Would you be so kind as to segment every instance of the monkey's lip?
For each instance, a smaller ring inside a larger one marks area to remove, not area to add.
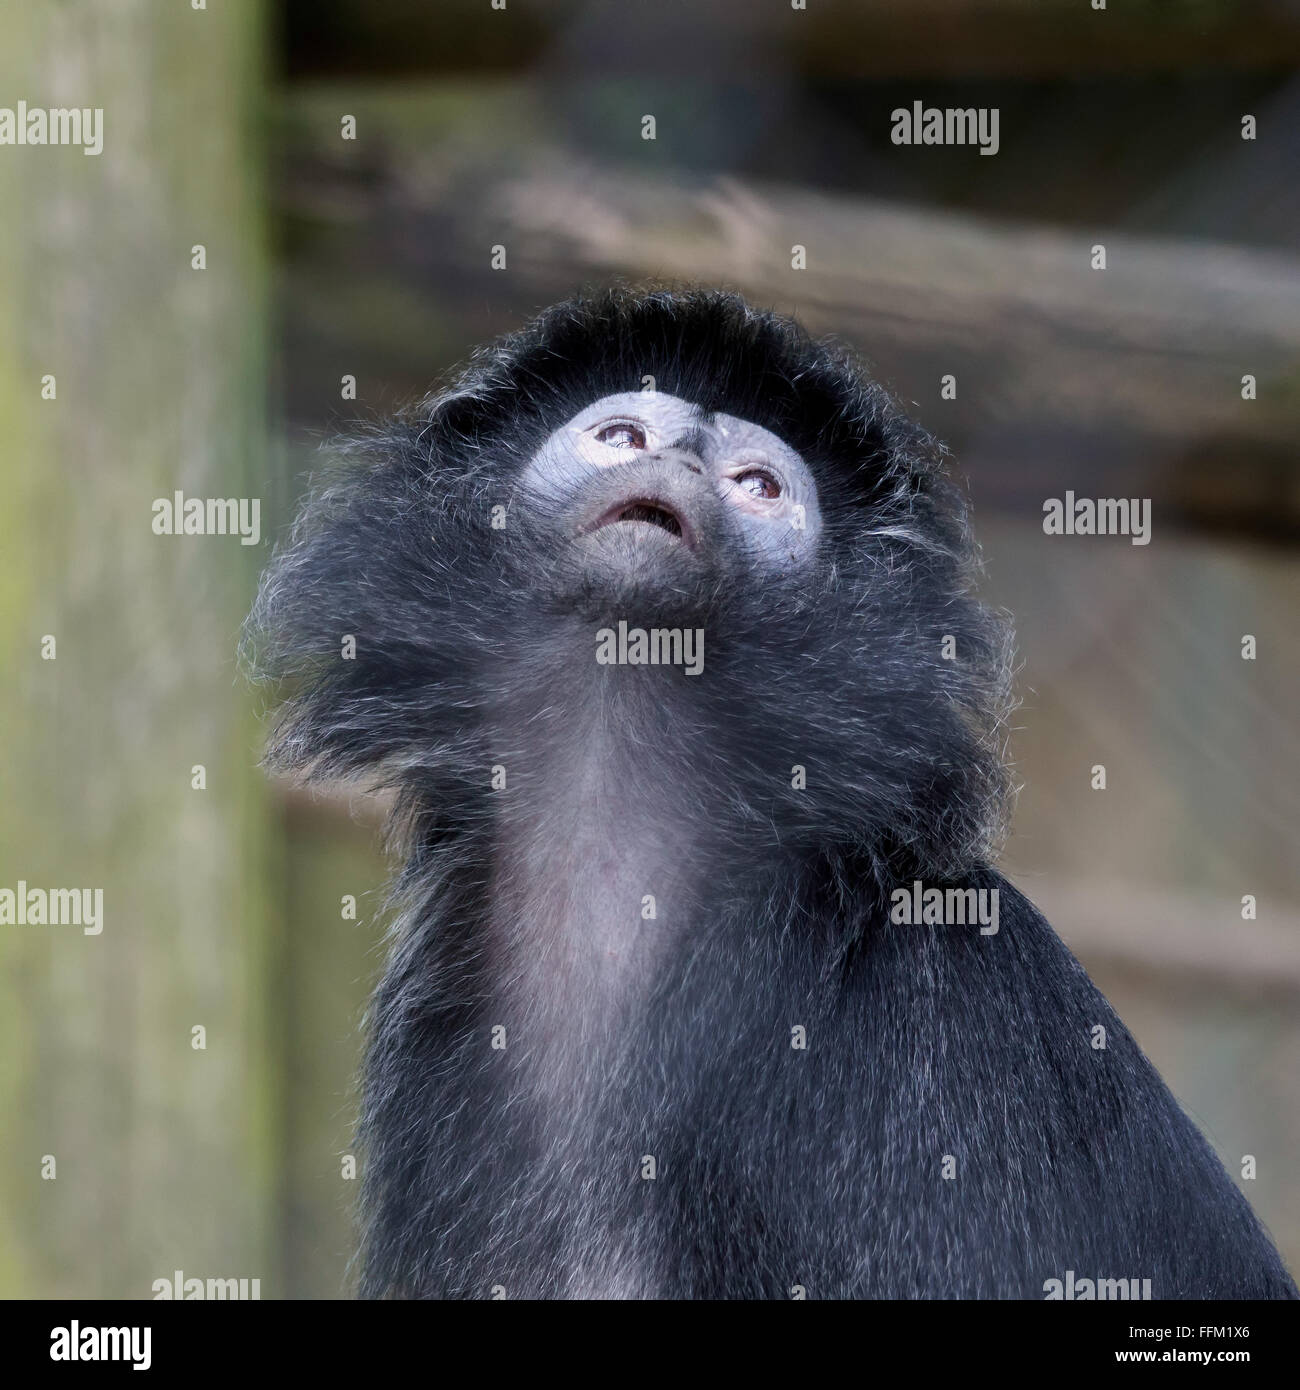
[[[638,496],[622,500],[605,510],[592,522],[582,528],[578,534],[590,534],[606,527],[618,524],[650,525],[658,528],[680,540],[689,547],[694,546],[694,532],[687,519],[676,506],[653,495]]]

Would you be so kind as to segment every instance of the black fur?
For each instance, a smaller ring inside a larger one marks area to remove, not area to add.
[[[1008,797],[1001,742],[1007,705],[1007,634],[970,594],[975,560],[961,496],[945,477],[937,447],[839,352],[727,294],[616,291],[560,306],[476,357],[456,382],[405,417],[350,444],[267,574],[247,635],[255,670],[288,683],[271,760],[304,776],[362,776],[396,791],[395,841],[403,860],[391,960],[372,1005],[360,1132],[365,1151],[363,1293],[376,1296],[551,1296],[828,1297],[1042,1297],[1049,1278],[1147,1278],[1158,1297],[1295,1296],[1295,1289],[1247,1204],[1110,1008],[1038,912],[991,868]],[[649,374],[659,389],[768,427],[800,451],[814,472],[825,524],[817,571],[796,581],[735,572],[699,592],[585,589],[557,548],[552,521],[520,503],[513,481],[548,433],[596,397],[639,388]],[[709,637],[705,672],[595,666],[596,622],[641,611],[702,623]],[[913,881],[1000,889],[1000,931],[891,924],[888,893]],[[565,930],[564,903],[580,912],[613,880],[612,948],[592,963]],[[642,871],[672,908],[646,924],[617,875]],[[357,659],[339,659],[344,635],[356,636]],[[491,790],[492,768],[507,769],[507,790]]]

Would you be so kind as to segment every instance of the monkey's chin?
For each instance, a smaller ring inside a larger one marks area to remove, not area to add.
[[[611,618],[679,624],[702,621],[706,594],[713,590],[713,568],[699,551],[688,546],[681,538],[652,523],[633,521],[609,524],[574,539],[569,563],[560,579],[562,594],[583,617],[603,620]]]
[[[681,536],[651,522],[636,520],[618,520],[578,536],[572,543],[581,568],[594,576],[603,573],[614,583],[627,579],[653,578],[658,575],[681,582],[704,574],[707,567],[700,562],[697,553]]]

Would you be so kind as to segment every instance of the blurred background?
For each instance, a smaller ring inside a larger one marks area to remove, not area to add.
[[[1300,6],[1287,0],[1125,0],[1098,11],[1083,0],[786,1],[292,0],[282,5],[67,1],[5,9],[0,105],[103,107],[104,150],[0,146],[0,882],[104,888],[104,932],[0,924],[0,1295],[149,1297],[158,1277],[260,1277],[263,1296],[337,1296],[349,1287],[350,1132],[361,1010],[381,960],[379,809],[360,796],[309,797],[268,781],[257,767],[264,710],[235,667],[237,631],[264,562],[331,430],[420,394],[472,347],[580,287],[649,276],[728,285],[850,341],[913,412],[948,444],[972,496],[991,600],[1015,614],[1022,665],[1013,752],[1023,788],[1005,863],[1093,974],[1224,1159],[1272,1230],[1294,1272],[1300,1268],[1300,725],[1300,456]],[[1152,499],[1153,541],[1043,535],[1042,504],[1065,494]],[[152,502],[184,495],[261,498],[261,542],[152,534]],[[1000,151],[891,144],[891,111],[912,105],[999,108]]]

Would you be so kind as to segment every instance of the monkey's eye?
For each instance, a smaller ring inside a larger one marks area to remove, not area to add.
[[[616,422],[600,428],[594,436],[601,443],[612,448],[622,450],[641,450],[647,447],[647,438],[645,430],[640,426],[631,422]]]
[[[736,476],[735,481],[738,486],[751,497],[766,500],[780,498],[782,490],[779,481],[767,470],[756,468],[749,468]]]

